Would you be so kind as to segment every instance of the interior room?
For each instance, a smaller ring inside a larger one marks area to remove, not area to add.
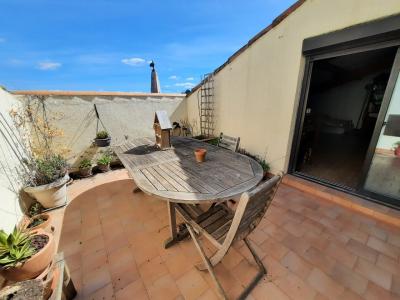
[[[359,186],[364,162],[381,106],[384,94],[396,52],[396,48],[386,48],[347,55],[320,60],[316,60],[313,64],[309,92],[297,158],[296,171],[326,182],[354,190]]]

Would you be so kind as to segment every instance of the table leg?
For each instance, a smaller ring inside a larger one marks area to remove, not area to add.
[[[171,237],[166,240],[164,244],[165,249],[170,247],[178,242],[177,235],[176,216],[175,203],[168,201],[168,211],[170,227],[170,231]]]

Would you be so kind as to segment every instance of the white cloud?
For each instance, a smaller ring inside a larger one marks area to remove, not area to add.
[[[178,78],[178,76],[174,75],[173,75],[168,78],[172,80],[177,80]]]
[[[142,58],[134,57],[132,58],[126,58],[121,60],[122,63],[132,66],[143,66],[146,62],[146,60]]]
[[[194,81],[194,77],[189,77],[185,79],[188,81]]]
[[[179,87],[183,87],[189,89],[194,87],[196,85],[190,82],[183,82],[181,83],[176,83],[175,86]]]
[[[56,62],[47,61],[45,62],[39,62],[38,64],[38,68],[41,70],[55,70],[59,68],[63,64]]]

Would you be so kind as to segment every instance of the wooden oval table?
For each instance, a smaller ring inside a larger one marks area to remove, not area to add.
[[[263,176],[262,167],[254,160],[248,157],[192,138],[182,137],[172,137],[172,148],[165,150],[159,150],[155,145],[154,139],[148,138],[135,139],[119,146],[114,147],[115,152],[134,180],[139,189],[146,193],[167,201],[170,220],[171,239],[166,244],[166,248],[179,240],[177,236],[175,209],[176,203],[192,204],[213,203],[219,202],[234,198],[256,186],[261,180]],[[195,148],[205,148],[207,152],[205,162],[201,163],[196,162],[194,152]]]

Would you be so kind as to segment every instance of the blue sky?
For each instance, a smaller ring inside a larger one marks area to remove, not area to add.
[[[48,0],[0,0],[0,84],[10,90],[25,89],[118,91],[150,91],[150,69],[147,62],[154,59],[163,92],[181,92],[199,82],[202,74],[211,72],[295,1],[291,0],[228,0],[224,1],[212,0],[156,0],[150,1],[116,0],[70,0],[66,1]]]

